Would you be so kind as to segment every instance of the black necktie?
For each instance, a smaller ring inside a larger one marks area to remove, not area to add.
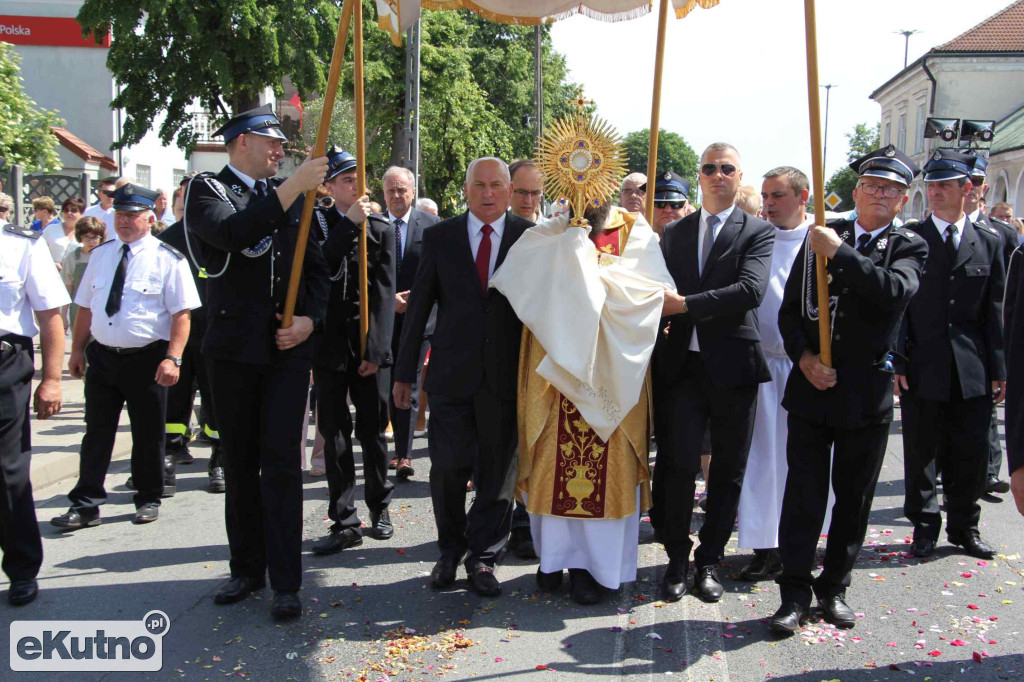
[[[396,271],[400,271],[403,258],[402,235],[401,228],[404,222],[401,218],[396,218],[393,223],[396,245],[395,244],[396,256]]]
[[[946,237],[945,242],[945,249],[951,263],[955,263],[957,254],[957,247],[955,241],[955,237],[957,232],[957,228],[955,224],[951,224],[946,227],[945,233]]]
[[[868,252],[867,247],[872,240],[872,236],[868,233],[864,233],[858,237],[857,246],[856,248],[859,254],[867,256]]]
[[[122,255],[114,274],[105,307],[105,312],[108,317],[112,317],[117,314],[120,309],[128,261],[129,246],[125,243],[122,247]]]
[[[267,196],[267,192],[266,183],[264,180],[257,180],[254,187],[255,192],[258,197],[262,198]]]

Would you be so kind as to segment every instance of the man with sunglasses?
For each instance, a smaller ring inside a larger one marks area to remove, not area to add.
[[[1005,278],[1002,239],[993,227],[970,221],[964,210],[965,199],[972,189],[971,177],[977,157],[954,149],[937,149],[925,168],[925,184],[932,216],[912,228],[930,245],[920,289],[907,309],[900,340],[905,360],[897,365],[896,393],[902,397],[905,491],[904,512],[914,526],[914,540],[909,550],[918,558],[933,554],[942,527],[935,471],[941,467],[945,503],[947,540],[975,558],[992,559],[996,551],[979,536],[982,496],[988,471],[988,435],[993,404],[1005,398],[1005,366],[1001,317]]]
[[[98,198],[98,202],[85,210],[82,215],[95,217],[104,221],[107,227],[107,234],[112,235],[115,233],[113,199],[115,191],[117,187],[118,178],[108,177],[99,181],[99,185],[96,191]]]
[[[698,180],[705,199],[701,210],[667,226],[661,238],[662,252],[681,298],[681,313],[665,317],[654,352],[652,373],[655,428],[658,451],[653,483],[654,506],[650,512],[651,522],[664,543],[670,559],[660,586],[663,600],[678,601],[686,589],[689,553],[693,545],[690,535],[693,496],[705,429],[709,422],[712,451],[705,519],[694,559],[697,571],[694,593],[703,600],[716,603],[725,592],[716,570],[733,529],[751,439],[758,385],[771,379],[760,346],[757,311],[768,285],[775,230],[770,223],[735,208],[735,198],[742,179],[739,153],[731,144],[714,143],[703,152]]]
[[[652,226],[656,234],[661,235],[668,224],[684,217],[691,183],[672,171],[660,171],[658,175],[654,186],[655,196],[654,202],[655,210],[654,220]],[[645,183],[638,188],[646,195],[647,183]]]
[[[809,617],[811,598],[815,595],[826,620],[841,628],[853,627],[857,618],[845,601],[853,569],[865,536],[875,488],[884,456],[893,414],[893,371],[891,358],[903,312],[916,291],[929,245],[917,233],[892,223],[908,199],[907,190],[919,168],[906,155],[890,145],[853,162],[850,167],[860,176],[853,193],[858,219],[811,226],[787,280],[778,319],[785,351],[794,364],[787,381],[782,406],[788,411],[787,474],[778,534],[783,571],[778,578],[782,604],[769,623],[772,631],[780,635],[794,634]],[[831,479],[835,497],[821,575],[812,579],[818,540],[826,513]],[[827,257],[830,309],[819,312],[815,274],[815,254]],[[831,368],[820,361],[819,315],[831,315]]]

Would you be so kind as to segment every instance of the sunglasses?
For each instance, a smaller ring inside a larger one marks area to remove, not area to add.
[[[725,177],[730,177],[734,175],[737,169],[735,165],[727,163],[722,164],[706,163],[701,166],[701,173],[706,176],[709,177],[713,176],[719,169]]]
[[[0,213],[5,213],[9,211],[10,209],[9,207],[5,206],[0,206]]]
[[[670,208],[678,210],[683,208],[687,203],[684,201],[669,202],[655,201],[655,208]]]

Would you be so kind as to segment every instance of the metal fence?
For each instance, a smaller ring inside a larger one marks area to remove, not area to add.
[[[58,207],[67,199],[77,196],[85,198],[87,207],[98,201],[98,197],[95,192],[98,182],[85,173],[74,176],[68,175],[24,174],[21,166],[13,165],[3,183],[3,191],[12,197],[14,204],[14,212],[10,219],[11,223],[23,226],[29,226],[33,220],[32,209],[32,200],[48,195]]]

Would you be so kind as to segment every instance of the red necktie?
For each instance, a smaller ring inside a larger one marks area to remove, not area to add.
[[[476,258],[476,266],[481,285],[483,295],[487,296],[488,287],[491,249],[491,243],[490,236],[494,229],[489,225],[485,224],[481,229],[482,237],[478,250]]]

